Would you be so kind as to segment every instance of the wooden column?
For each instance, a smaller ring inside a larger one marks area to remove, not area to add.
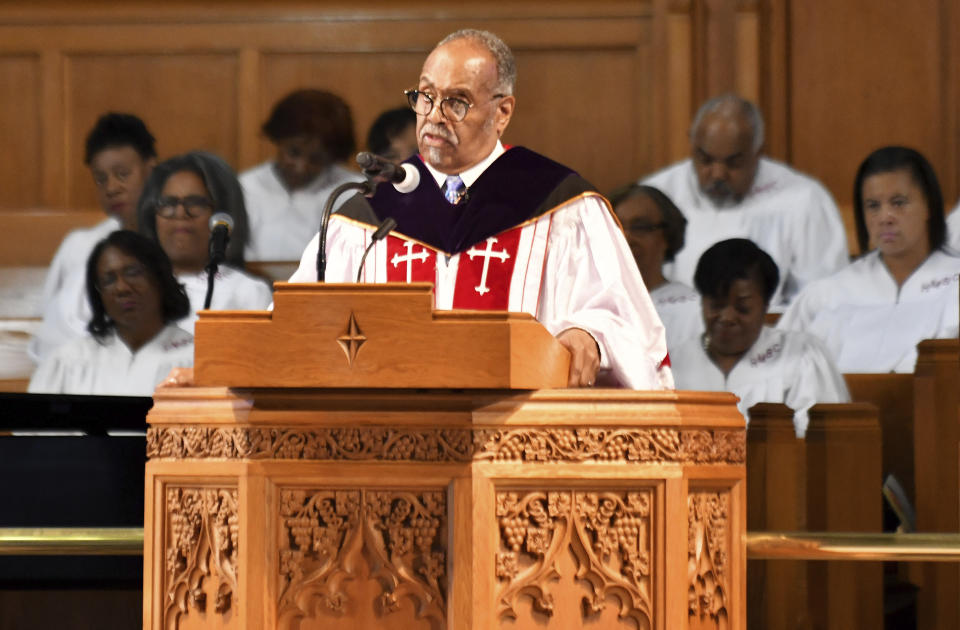
[[[806,475],[805,442],[795,436],[792,410],[781,404],[760,403],[751,408],[747,444],[748,531],[804,531],[806,527]],[[750,560],[748,564],[748,618],[750,627],[767,630],[793,630],[809,627],[806,563],[802,561],[784,561]]]
[[[922,532],[960,532],[960,496],[958,454],[960,443],[960,419],[958,413],[960,374],[960,342],[956,339],[923,340],[918,346],[914,395],[917,529]],[[923,583],[918,595],[918,627],[942,630],[957,630],[960,626],[960,570],[956,565],[931,563],[923,566]]]
[[[872,404],[817,404],[809,410],[810,421],[806,436],[807,496],[807,525],[810,531],[878,532],[881,528],[881,436],[877,409]],[[813,562],[808,567],[810,614],[815,628],[846,630],[853,628],[881,628],[883,624],[882,574],[880,563],[834,562],[827,563]]]

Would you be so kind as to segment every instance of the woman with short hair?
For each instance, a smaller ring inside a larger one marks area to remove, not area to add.
[[[917,150],[890,145],[872,152],[858,168],[854,188],[854,207],[859,245],[864,254],[844,270],[806,286],[783,316],[777,326],[786,330],[801,330],[822,338],[843,373],[878,372],[913,372],[917,356],[916,345],[924,339],[957,337],[960,317],[958,286],[960,257],[945,247],[946,231],[942,193],[932,166]]]
[[[150,396],[158,384],[175,368],[193,366],[193,336],[177,326],[176,321],[189,314],[189,300],[174,276],[170,261],[157,244],[134,232],[120,230],[110,234],[95,246],[86,264],[86,292],[92,313],[87,334],[63,345],[42,362],[31,379],[28,391],[36,393],[53,393]]]
[[[821,342],[813,336],[801,332],[780,330],[764,325],[764,320],[779,281],[779,270],[771,257],[749,239],[729,239],[715,244],[704,253],[697,264],[694,281],[701,298],[705,333],[688,340],[670,352],[677,389],[728,391],[740,397],[739,408],[746,418],[751,406],[761,402],[783,403],[794,410],[794,424],[798,436],[804,436],[808,424],[807,409],[817,403],[848,402],[850,398],[844,381]]]

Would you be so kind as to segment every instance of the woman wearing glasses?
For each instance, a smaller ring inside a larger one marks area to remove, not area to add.
[[[671,262],[684,245],[686,219],[671,199],[657,188],[634,183],[614,191],[610,196],[610,201],[620,223],[654,305],[666,329],[667,347],[671,350],[687,339],[703,332],[703,323],[700,311],[700,297],[694,289],[684,284],[667,280],[662,271],[664,263]]]
[[[158,245],[138,233],[122,230],[113,232],[95,246],[86,264],[86,293],[92,312],[87,334],[61,346],[41,363],[31,379],[28,391],[35,393],[52,393],[149,396],[174,367],[191,367],[193,361],[193,339],[191,334],[178,327],[175,322],[188,314],[190,307],[186,294],[173,275],[170,261]]]
[[[362,176],[340,165],[352,156],[356,147],[350,107],[338,96],[322,90],[299,90],[288,95],[276,104],[262,128],[263,134],[276,146],[276,157],[241,173],[240,178],[250,219],[251,237],[246,252],[247,259],[253,261],[298,261],[305,246],[318,231],[323,207],[332,191],[341,184],[351,181],[362,181]]]
[[[196,151],[169,159],[155,167],[145,186],[138,207],[138,218],[141,233],[158,242],[171,261],[175,275],[185,288],[191,304],[189,316],[178,323],[192,333],[197,311],[203,308],[208,282],[205,268],[209,258],[210,220],[214,213],[227,213],[233,218],[234,223],[226,253],[226,260],[217,273],[210,308],[214,310],[264,310],[272,300],[272,294],[266,283],[242,271],[244,264],[244,248],[249,233],[243,195],[234,172],[221,158],[209,153]]]

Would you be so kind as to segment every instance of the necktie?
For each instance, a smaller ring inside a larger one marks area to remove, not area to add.
[[[446,178],[444,189],[444,196],[449,203],[456,205],[462,198],[465,191],[465,185],[461,178],[457,175],[451,175]]]

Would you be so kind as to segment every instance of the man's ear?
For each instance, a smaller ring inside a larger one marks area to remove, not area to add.
[[[498,137],[501,136],[509,123],[513,113],[516,101],[513,95],[500,97],[496,112],[496,128]]]

